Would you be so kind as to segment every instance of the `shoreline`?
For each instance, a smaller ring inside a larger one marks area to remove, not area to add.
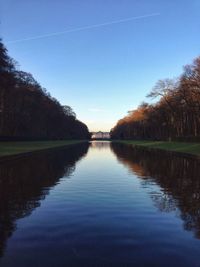
[[[65,148],[71,145],[88,142],[88,140],[67,140],[63,141],[28,141],[4,142],[0,142],[0,162],[1,162],[18,158],[29,155],[46,151],[58,149]]]
[[[166,151],[164,152],[172,153],[178,156],[183,156],[188,158],[199,159],[200,161],[200,143],[195,143],[179,142],[159,141],[145,141],[125,140],[114,140],[111,142],[121,143],[133,146],[134,147],[145,148],[143,149],[151,150]]]

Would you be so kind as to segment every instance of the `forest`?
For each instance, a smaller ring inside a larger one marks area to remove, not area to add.
[[[128,115],[118,121],[116,125],[111,131],[111,139],[156,140],[160,140],[191,141],[200,141],[200,57],[197,57],[192,63],[192,64],[184,66],[183,73],[178,78],[159,80],[151,91],[147,96],[149,98],[158,100],[152,104],[144,102],[135,110],[129,111]]]
[[[76,119],[76,115],[70,106],[63,106],[53,97],[35,80],[31,74],[18,69],[15,61],[9,56],[6,48],[0,38],[0,140],[54,140],[77,139],[89,139],[90,135],[87,126],[83,123]]]

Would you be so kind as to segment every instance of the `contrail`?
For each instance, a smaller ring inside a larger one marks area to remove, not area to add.
[[[50,37],[56,36],[69,33],[81,31],[107,26],[109,25],[122,23],[130,21],[137,20],[150,17],[158,16],[161,14],[159,13],[154,13],[150,14],[144,15],[139,16],[126,18],[124,19],[107,22],[99,24],[97,24],[81,27],[76,28],[63,31],[57,32],[41,35],[36,36],[27,38],[10,41],[5,42],[8,44],[21,42],[34,40],[41,39],[45,38]]]

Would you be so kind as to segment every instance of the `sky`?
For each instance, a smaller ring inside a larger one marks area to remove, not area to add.
[[[36,80],[64,105],[70,105],[77,114],[77,118],[85,122],[91,131],[108,131],[116,124],[117,120],[126,115],[128,111],[135,109],[143,101],[151,101],[145,97],[159,79],[174,78],[181,74],[183,65],[191,63],[194,58],[200,55],[200,0],[83,0],[0,0],[0,36],[7,48],[10,56],[14,58],[19,64],[19,69],[32,73]]]

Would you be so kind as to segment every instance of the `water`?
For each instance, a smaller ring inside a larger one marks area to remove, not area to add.
[[[32,156],[6,162],[0,164],[0,266],[40,266],[118,266],[154,266],[168,267],[173,266],[200,266],[200,162],[182,157],[178,157],[167,153],[134,149],[129,146],[104,142],[93,142],[89,145],[85,144],[71,146],[66,149],[49,152],[45,152]]]

